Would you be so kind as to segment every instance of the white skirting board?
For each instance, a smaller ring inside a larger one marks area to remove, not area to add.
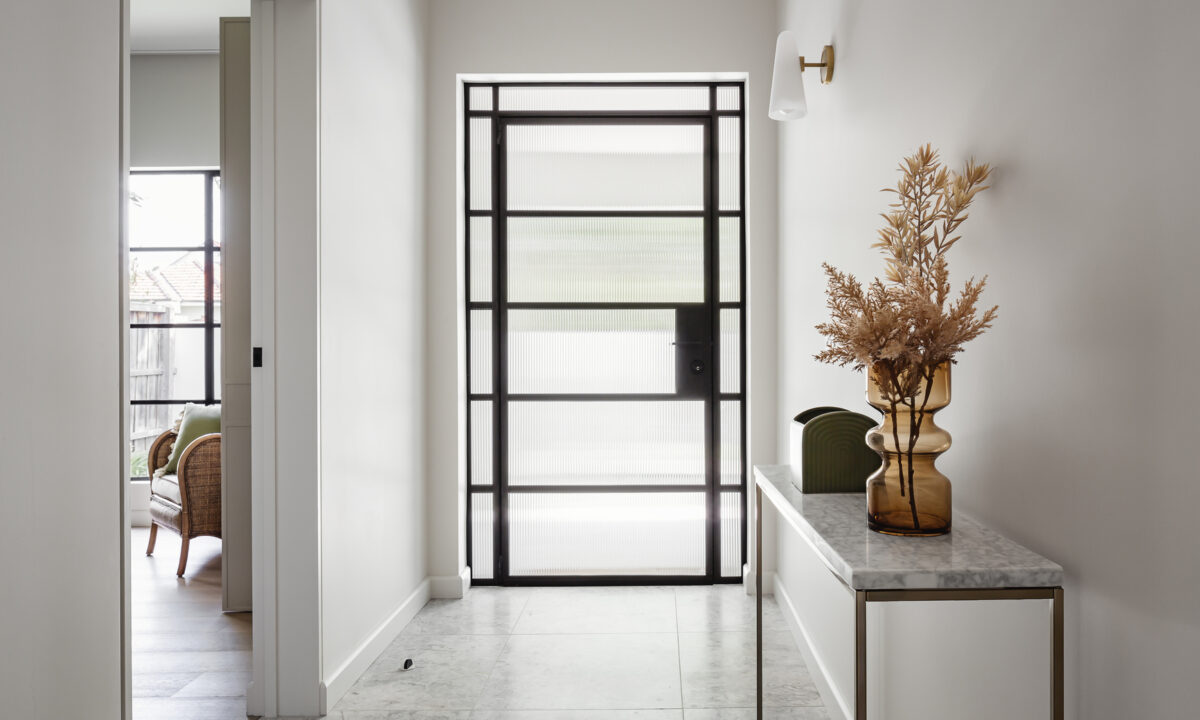
[[[470,586],[471,572],[469,567],[464,567],[458,575],[450,576],[433,576],[429,579],[431,584],[431,597],[438,599],[459,599],[465,597]]]
[[[801,651],[814,683],[817,687],[831,720],[853,720],[852,705],[837,693],[828,680],[829,672],[822,659],[818,656],[802,623],[784,584],[780,582],[777,575],[772,572],[771,579],[775,598]]]
[[[322,715],[327,713],[330,707],[337,703],[369,667],[383,652],[430,599],[431,580],[427,577],[375,631],[362,643],[348,660],[327,677],[320,687]]]

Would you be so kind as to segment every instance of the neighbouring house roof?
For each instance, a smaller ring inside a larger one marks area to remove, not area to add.
[[[143,267],[135,263],[131,270],[129,280],[129,296],[131,302],[167,302],[200,303],[204,302],[204,272],[202,256],[190,253],[180,256],[169,264],[156,267]],[[219,254],[214,254],[213,301],[219,303],[221,299]]]

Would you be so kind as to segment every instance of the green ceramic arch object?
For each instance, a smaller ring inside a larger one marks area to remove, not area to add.
[[[879,423],[862,414],[844,410],[822,412],[805,422],[802,435],[801,488],[804,493],[864,492],[867,478],[880,466],[883,458],[866,444],[866,433]]]

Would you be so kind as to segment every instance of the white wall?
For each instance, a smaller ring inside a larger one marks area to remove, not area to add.
[[[821,260],[870,278],[881,270],[883,260],[870,247],[887,199],[877,190],[894,183],[899,159],[929,140],[956,166],[970,155],[995,164],[994,187],[980,196],[950,261],[952,276],[959,284],[972,274],[991,274],[986,299],[1001,306],[997,327],[969,347],[955,370],[955,399],[938,421],[954,434],[954,445],[939,464],[954,483],[955,504],[1065,566],[1067,572],[1068,716],[1092,720],[1191,717],[1200,703],[1200,616],[1195,509],[1200,503],[1192,445],[1200,387],[1191,366],[1200,345],[1200,291],[1193,275],[1200,262],[1194,222],[1200,98],[1194,91],[1200,6],[1181,2],[986,2],[982,0],[923,0],[906,3],[783,0],[779,29],[795,29],[810,54],[832,38],[839,54],[835,82],[809,90],[809,118],[780,126],[780,398],[776,427],[783,441],[787,416],[807,406],[831,403],[864,410],[861,376],[811,360],[822,344],[812,326],[825,317]]]
[[[220,162],[219,75],[219,55],[212,54],[140,54],[132,56],[130,62],[130,142],[131,167],[218,167]]]
[[[423,412],[424,252],[424,98],[425,8],[421,0],[359,0],[321,3],[320,106],[321,139],[320,250],[322,653],[330,706],[428,597],[425,581],[425,496]]]
[[[264,369],[252,374],[255,486],[255,681],[249,697],[254,712],[283,716],[316,716],[332,706],[427,600],[423,413],[424,233],[424,1],[361,0],[340,2],[258,0],[253,6],[254,86],[260,101],[253,111],[256,208],[262,208],[252,223],[254,288],[252,342],[264,348]]]
[[[770,0],[732,2],[717,0],[620,0],[600,3],[511,0],[484,3],[467,0],[438,0],[431,4],[428,87],[428,188],[429,236],[427,250],[426,418],[430,468],[428,493],[430,570],[433,577],[454,577],[466,563],[464,539],[465,475],[460,460],[464,373],[458,350],[461,327],[461,243],[456,225],[462,207],[457,201],[458,162],[456,73],[608,73],[749,72],[748,108],[765,107],[769,89],[776,9]],[[752,342],[750,346],[751,458],[762,463],[775,458],[775,343],[776,131],[763,113],[749,112],[748,193],[748,268]]]
[[[128,537],[120,522],[125,481],[120,432],[124,410],[118,381],[122,359],[118,215],[123,184],[120,164],[121,2],[78,0],[66,3],[9,3],[0,30],[0,156],[0,324],[4,337],[0,358],[0,570],[0,692],[6,717],[121,718],[123,616],[121,601],[123,549]]]

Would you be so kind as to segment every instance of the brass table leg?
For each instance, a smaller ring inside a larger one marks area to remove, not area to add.
[[[866,631],[867,609],[867,593],[862,590],[856,590],[855,596],[855,720],[867,720],[867,636]]]
[[[1064,592],[1062,586],[1053,589],[1052,608],[1052,715],[1053,720],[1065,720],[1064,685]]]
[[[755,564],[756,606],[756,714],[757,720],[763,720],[763,652],[762,577],[763,573],[762,546],[762,489],[756,485],[755,500]]]

